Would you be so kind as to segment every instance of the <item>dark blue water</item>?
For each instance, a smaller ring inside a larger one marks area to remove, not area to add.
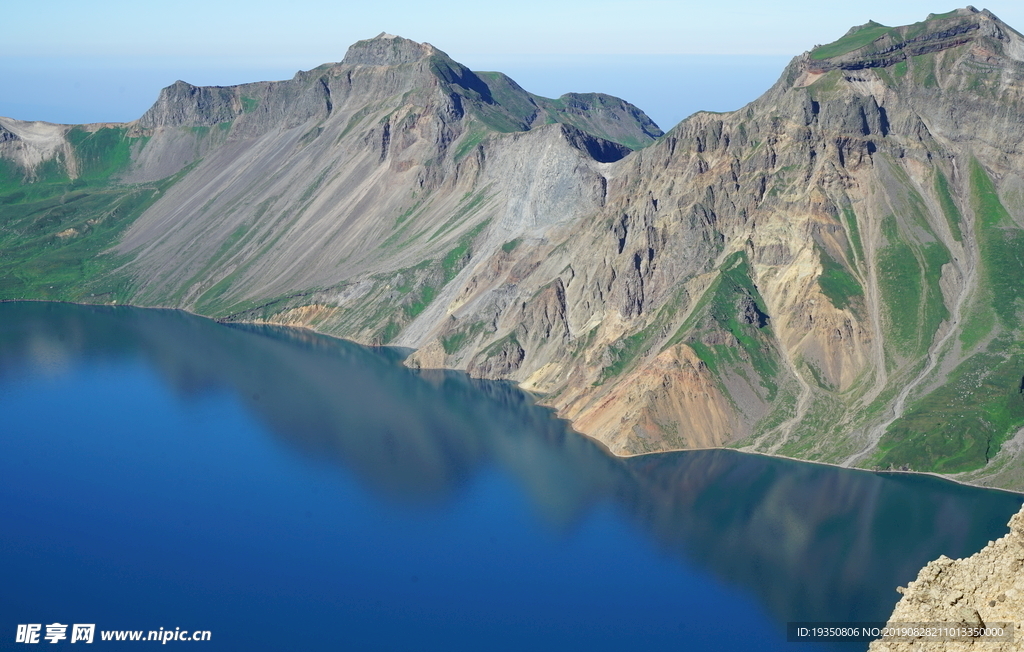
[[[17,623],[96,623],[98,630],[210,629],[210,643],[167,643],[211,650],[791,650],[823,649],[784,641],[789,620],[885,620],[899,596],[893,591],[939,554],[965,557],[1000,535],[1022,497],[963,487],[925,477],[883,476],[720,451],[614,459],[508,384],[473,380],[455,372],[415,372],[402,367],[397,351],[369,349],[300,331],[253,326],[227,326],[172,311],[8,303],[0,306],[0,649],[13,648]],[[96,648],[158,645],[95,642]]]

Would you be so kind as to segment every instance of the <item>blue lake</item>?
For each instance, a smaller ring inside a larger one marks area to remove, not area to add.
[[[508,383],[478,381],[454,372],[408,370],[395,350],[371,349],[302,331],[268,327],[223,325],[179,312],[39,303],[6,303],[0,311],[0,649],[13,649],[17,624],[92,623],[100,630],[210,630],[210,643],[168,643],[210,650],[822,650],[823,646],[785,642],[787,621],[885,620],[906,583],[932,558],[967,556],[1006,532],[1005,522],[1024,500],[1020,495],[964,487],[929,477],[873,474],[717,450],[615,459]],[[94,646],[126,648],[125,642],[100,642]],[[46,649],[78,649],[65,640]]]

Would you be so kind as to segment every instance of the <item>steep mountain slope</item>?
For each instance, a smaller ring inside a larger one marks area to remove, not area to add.
[[[839,42],[796,58],[767,95],[731,115],[698,114],[609,170],[607,205],[546,246],[514,251],[503,265],[482,261],[451,313],[455,319],[436,327],[433,344],[411,338],[399,340],[421,348],[412,359],[426,365],[464,366],[474,373],[512,378],[539,392],[580,428],[622,453],[730,444],[785,455],[849,464],[956,472],[985,466],[1024,423],[1020,337],[1021,218],[1022,37],[988,13],[965,9],[902,28],[857,27]]]
[[[180,81],[162,91],[156,104],[138,121],[125,125],[65,126],[2,120],[5,181],[18,191],[5,199],[12,208],[7,227],[15,246],[33,254],[58,232],[63,241],[79,239],[91,225],[111,222],[105,208],[56,220],[49,205],[32,201],[42,197],[65,206],[72,188],[88,185],[91,159],[103,164],[103,192],[136,189],[179,175],[126,231],[117,250],[136,262],[124,269],[111,262],[104,287],[70,288],[61,298],[101,297],[152,305],[184,306],[219,315],[266,303],[267,299],[326,289],[367,270],[392,270],[467,246],[487,220],[502,221],[491,231],[519,234],[597,207],[603,198],[594,189],[593,170],[662,134],[640,110],[617,98],[598,94],[569,94],[555,100],[533,96],[499,73],[475,74],[431,46],[387,35],[353,45],[343,62],[300,73],[290,80],[201,89]],[[27,261],[19,259],[11,276],[24,277],[5,292],[6,297],[46,295],[53,279],[23,274]],[[460,260],[417,271],[449,279]],[[519,205],[505,209],[504,195],[514,194]],[[480,169],[485,154],[493,159],[486,172]],[[359,335],[374,338],[372,327]],[[36,229],[43,242],[30,239]]]
[[[725,445],[849,465],[969,473],[971,481],[1023,487],[1018,445],[1004,445],[1024,424],[1022,326],[1024,258],[1024,111],[1024,38],[988,12],[966,8],[897,29],[870,23],[793,60],[774,87],[746,108],[727,114],[698,113],[637,152],[660,133],[637,108],[605,95],[570,95],[551,101],[528,94],[500,73],[472,73],[432,47],[385,35],[353,45],[343,62],[300,74],[292,80],[223,88],[169,87],[143,119],[129,125],[68,127],[2,121],[3,298],[39,296],[182,307],[222,319],[305,325],[367,343],[390,343],[417,349],[408,364],[465,369],[474,375],[518,381],[618,454]],[[74,221],[75,205],[106,206],[102,215]]]

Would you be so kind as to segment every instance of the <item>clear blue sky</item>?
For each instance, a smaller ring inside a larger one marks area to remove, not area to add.
[[[70,122],[134,119],[153,101],[159,88],[179,78],[198,84],[227,84],[286,77],[324,62],[341,60],[349,44],[385,31],[433,44],[474,69],[503,69],[530,91],[552,96],[568,91],[601,91],[620,95],[646,109],[665,129],[698,108],[721,110],[738,108],[765,90],[778,75],[786,60],[818,44],[835,40],[851,26],[873,20],[891,25],[907,24],[955,7],[921,0],[867,0],[833,3],[816,0],[777,0],[771,3],[742,0],[695,1],[651,0],[525,0],[488,6],[479,0],[354,2],[343,0],[251,0],[244,2],[186,0],[164,3],[129,0],[9,2],[4,10],[4,38],[0,40],[0,116]],[[1024,30],[1024,2],[1000,0],[986,6],[1011,25]]]

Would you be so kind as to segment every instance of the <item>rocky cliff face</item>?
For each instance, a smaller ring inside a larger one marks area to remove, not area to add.
[[[57,145],[32,149],[40,162],[68,143],[66,174],[87,179],[88,152],[123,152],[124,165],[109,173],[122,183],[152,184],[154,193],[122,226],[113,255],[68,297],[187,308],[222,319],[301,324],[363,342],[414,347],[409,365],[465,369],[476,375],[517,381],[618,454],[727,445],[849,465],[972,473],[971,481],[1017,486],[1019,461],[1008,442],[1024,424],[1022,324],[1024,290],[1013,280],[1024,275],[1024,161],[1021,156],[1024,38],[989,13],[967,8],[897,29],[870,23],[795,59],[765,96],[731,114],[697,114],[663,135],[637,108],[610,96],[571,94],[552,100],[531,95],[500,73],[473,73],[433,47],[384,34],[353,46],[343,61],[298,74],[293,80],[210,89],[177,83],[108,150],[92,144],[111,129],[54,128]],[[10,138],[0,148],[32,177],[32,159],[14,156]],[[7,121],[3,133],[26,134],[27,126]]]
[[[533,268],[525,278],[505,276],[515,266],[480,265],[469,280],[477,298],[451,307],[454,320],[439,325],[438,339],[476,330],[481,345],[449,353],[444,363],[478,368],[513,339],[522,348],[522,360],[501,372],[523,383],[620,454],[731,443],[757,450],[848,464],[951,472],[997,464],[1001,445],[1024,424],[1024,403],[1019,394],[1019,290],[1000,279],[1019,273],[1021,90],[1021,36],[988,13],[966,9],[903,28],[885,28],[865,39],[862,27],[837,42],[796,58],[768,94],[732,115],[698,114],[607,171],[607,203],[541,252],[525,249],[518,257]],[[545,301],[494,302],[513,287],[530,296],[557,279],[564,288],[564,308],[557,312],[569,334],[554,351],[530,327],[531,315],[551,312]]]
[[[897,605],[889,621],[893,625],[900,623],[942,623],[982,628],[995,623],[1010,623],[1014,629],[1013,640],[999,642],[967,640],[934,641],[908,640],[892,641],[885,638],[872,642],[869,648],[872,652],[899,652],[925,649],[939,651],[989,650],[1007,652],[1024,649],[1021,638],[1024,627],[1024,509],[1009,521],[1010,532],[968,559],[953,560],[944,556],[928,564],[906,588],[896,588],[904,596]]]

